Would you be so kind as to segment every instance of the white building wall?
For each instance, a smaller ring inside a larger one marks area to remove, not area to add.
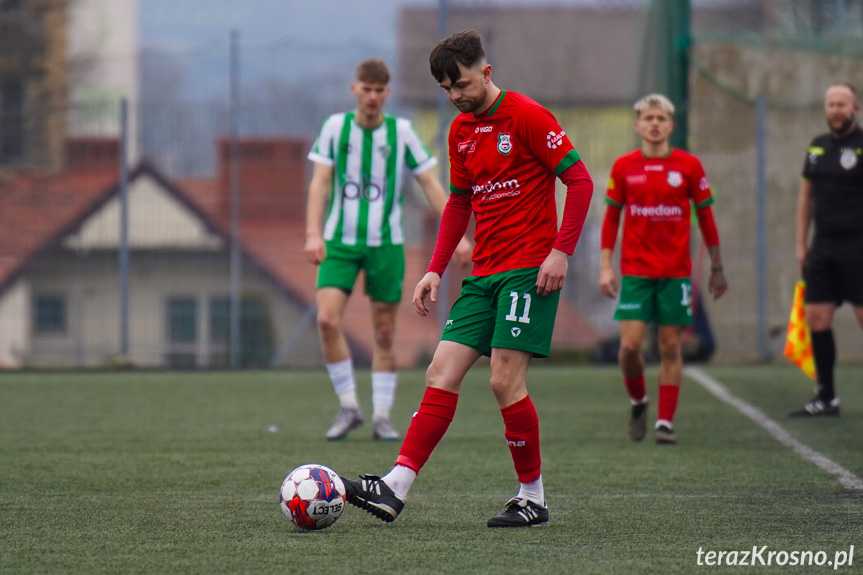
[[[0,369],[21,367],[23,359],[29,351],[29,320],[31,304],[28,282],[19,280],[0,297],[0,340]]]
[[[174,196],[168,193],[151,177],[144,175],[135,179],[129,186],[128,201],[128,240],[130,249],[174,249],[218,251],[225,248],[226,243],[221,237],[209,231],[201,220]],[[86,221],[78,233],[71,235],[63,242],[65,246],[76,251],[109,249],[116,250],[120,243],[120,197],[115,197]]]
[[[67,332],[60,334],[33,334],[31,347],[26,355],[26,365],[34,367],[108,367],[119,357],[120,327],[119,281],[115,253],[107,252],[74,255],[66,250],[45,256],[30,276],[34,298],[43,295],[60,295],[67,300]],[[209,302],[214,298],[228,298],[230,280],[227,254],[140,252],[131,255],[129,306],[129,359],[138,367],[166,367],[166,355],[169,351],[167,307],[170,298],[189,297],[197,300],[197,367],[209,367],[210,354],[216,347],[209,340]],[[278,352],[305,315],[306,309],[288,298],[270,279],[252,267],[246,267],[243,274],[243,295],[260,297],[267,302],[274,334],[273,351]],[[295,344],[283,353],[281,365],[309,367],[322,365],[314,324],[305,328],[306,333],[290,339]]]

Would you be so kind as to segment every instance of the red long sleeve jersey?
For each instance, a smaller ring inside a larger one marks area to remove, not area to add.
[[[581,159],[568,138],[552,114],[527,96],[504,90],[491,108],[481,115],[461,114],[453,121],[449,136],[451,176],[451,192],[459,194],[471,194],[471,206],[475,219],[474,276],[483,276],[521,268],[540,266],[551,251],[558,233],[555,194],[555,177]]]
[[[606,199],[607,203],[622,208],[625,213],[621,249],[621,275],[655,278],[688,277],[691,273],[690,240],[691,216],[690,199],[697,209],[713,203],[710,186],[700,161],[694,155],[674,148],[667,156],[660,158],[646,158],[639,149],[617,159],[612,168]]]

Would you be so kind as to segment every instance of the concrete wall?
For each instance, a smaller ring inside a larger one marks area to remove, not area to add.
[[[721,239],[726,274],[731,291],[718,302],[708,302],[707,307],[718,342],[718,359],[754,359],[758,357],[757,300],[757,175],[755,98],[762,94],[767,98],[769,111],[766,133],[767,231],[766,304],[768,330],[773,329],[773,338],[768,333],[769,349],[781,355],[795,283],[800,274],[794,251],[796,207],[800,176],[808,143],[816,135],[827,131],[822,106],[824,92],[831,83],[859,79],[863,74],[863,60],[823,52],[778,46],[701,42],[695,48],[691,79],[690,149],[702,159],[717,198],[714,208]],[[863,360],[863,335],[848,304],[840,308],[834,325],[840,360]]]

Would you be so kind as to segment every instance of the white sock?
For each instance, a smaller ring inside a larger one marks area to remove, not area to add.
[[[673,429],[673,425],[671,421],[666,420],[662,419],[660,419],[656,421],[655,428],[658,428],[663,425],[669,428],[669,429]]]
[[[335,391],[339,398],[340,404],[342,408],[358,408],[358,403],[352,361],[350,358],[341,362],[331,363],[326,365],[327,370],[331,379]]]
[[[524,498],[545,507],[546,503],[545,502],[544,491],[541,474],[535,481],[527,483],[520,483],[520,488],[517,497]]]
[[[390,411],[394,401],[395,392],[396,388],[397,376],[396,372],[372,372],[371,376],[372,382],[372,401],[374,410],[373,415],[373,419],[389,419]]]
[[[416,472],[402,465],[396,465],[389,473],[382,478],[384,482],[388,485],[399,498],[404,499],[406,498],[409,490],[417,476]]]

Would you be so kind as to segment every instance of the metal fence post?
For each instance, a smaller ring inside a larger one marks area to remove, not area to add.
[[[128,153],[128,140],[129,136],[128,123],[128,101],[125,97],[120,100],[119,118],[120,128],[119,153],[119,198],[120,202],[119,231],[119,259],[120,293],[120,358],[126,358],[129,353],[129,232],[128,195],[129,180]]]
[[[238,122],[239,90],[239,50],[238,43],[239,33],[235,28],[231,31],[230,74],[230,234],[231,238],[230,251],[230,368],[235,369],[240,368],[241,350],[240,312],[241,296],[240,221],[239,217],[240,201]]]
[[[766,141],[767,101],[765,95],[759,95],[756,99],[756,174],[757,182],[756,205],[756,218],[757,264],[756,268],[757,280],[757,335],[758,354],[761,360],[771,359],[767,339],[767,228],[767,191],[765,170],[767,161],[766,154]]]

